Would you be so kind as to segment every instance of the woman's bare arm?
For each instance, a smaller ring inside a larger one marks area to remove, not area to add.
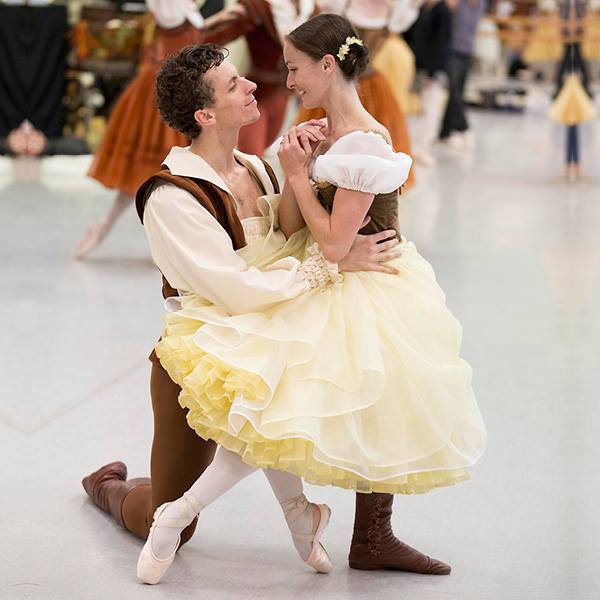
[[[293,189],[286,179],[279,205],[278,212],[279,226],[281,230],[287,238],[307,225],[298,206]]]
[[[354,241],[359,230],[363,227],[367,213],[374,199],[374,195],[362,192],[338,188],[335,197],[331,215],[322,207],[314,193],[307,173],[293,175],[287,180],[293,190],[300,210],[308,227],[327,260],[337,262],[347,255]]]
[[[287,237],[305,227],[306,223],[299,208],[292,188],[286,178],[278,211],[280,229]],[[296,137],[304,143],[307,148],[310,147],[311,154],[326,138],[325,134],[326,126],[325,120],[312,120],[291,129],[282,137],[282,144],[289,136],[293,132]]]

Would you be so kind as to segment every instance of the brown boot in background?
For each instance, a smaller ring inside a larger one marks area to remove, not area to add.
[[[127,481],[127,467],[123,462],[117,461],[108,464],[87,476],[82,481],[83,488],[96,505],[111,516],[121,527],[125,527],[121,510],[124,499],[131,490],[141,485],[149,485],[151,480],[147,478],[137,478]]]
[[[446,575],[451,572],[451,567],[443,562],[431,558],[397,539],[394,535],[391,526],[393,496],[389,494],[373,493],[369,494],[357,493],[354,530],[349,557],[350,568],[362,570],[376,570],[383,569],[398,570],[424,574]]]

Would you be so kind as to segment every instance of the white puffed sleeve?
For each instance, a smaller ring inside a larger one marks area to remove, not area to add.
[[[423,0],[392,0],[391,13],[388,28],[392,33],[401,33],[408,30],[418,17],[420,6],[423,2]]]
[[[177,27],[181,25],[187,20],[195,27],[199,29],[203,26],[204,20],[194,0],[146,0],[147,7],[152,13],[158,25],[165,28],[169,29]]]
[[[320,13],[331,13],[335,14],[342,15],[348,3],[348,0],[316,0],[315,3]]]
[[[390,193],[399,188],[406,182],[413,161],[408,154],[394,152],[391,146],[378,133],[357,131],[342,137],[331,147],[327,153],[316,158],[313,166],[312,177],[316,182],[327,182],[341,188],[376,194]]]

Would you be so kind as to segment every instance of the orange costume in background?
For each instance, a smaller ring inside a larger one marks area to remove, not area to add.
[[[88,175],[99,181],[106,187],[116,189],[130,196],[134,196],[140,184],[157,171],[170,148],[174,146],[186,146],[190,143],[186,136],[170,128],[161,118],[157,108],[154,88],[156,75],[163,60],[169,55],[187,45],[201,43],[204,33],[187,21],[181,25],[172,29],[156,27],[155,41],[144,49],[139,72],[126,88],[111,113],[103,140],[96,153]]]

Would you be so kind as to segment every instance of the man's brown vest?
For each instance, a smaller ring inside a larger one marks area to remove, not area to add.
[[[161,170],[143,183],[139,188],[136,194],[136,209],[142,225],[146,204],[152,192],[158,185],[166,183],[176,186],[188,192],[213,216],[228,234],[231,239],[234,250],[238,250],[246,245],[243,228],[230,195],[219,187],[207,181],[200,179],[173,175],[166,166],[162,165]],[[162,291],[164,299],[178,295],[177,290],[171,286],[163,274],[162,281]],[[264,161],[263,162],[276,194],[280,192],[278,181],[270,165]],[[264,186],[254,171],[249,169],[250,174],[265,193]],[[149,359],[154,362],[158,361],[153,349]]]

